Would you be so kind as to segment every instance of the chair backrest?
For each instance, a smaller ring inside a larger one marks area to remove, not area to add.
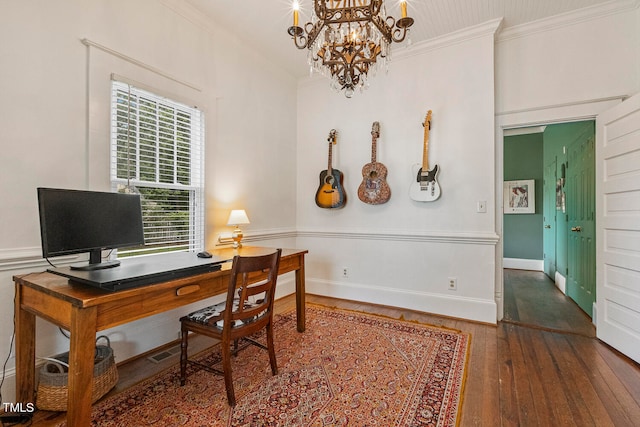
[[[261,328],[271,319],[280,259],[282,250],[278,248],[273,254],[254,256],[242,256],[236,255],[233,260],[232,270],[227,293],[226,308],[223,314],[223,331],[230,331],[234,330],[245,329],[257,330]]]

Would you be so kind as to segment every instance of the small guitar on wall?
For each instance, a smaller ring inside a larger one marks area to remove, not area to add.
[[[336,142],[336,130],[332,129],[329,134],[328,140],[329,144],[328,159],[328,165],[327,169],[322,171],[319,176],[320,184],[315,197],[317,206],[329,209],[340,208],[344,206],[346,202],[346,197],[342,183],[343,181],[343,175],[341,171],[332,167],[332,147]]]
[[[421,167],[418,165],[414,166],[413,174],[417,177],[411,184],[409,192],[411,199],[422,202],[434,201],[440,197],[441,191],[440,187],[437,181],[438,165],[435,165],[433,169],[429,171],[428,156],[428,145],[432,110],[429,110],[423,123],[424,129],[424,136],[423,159]]]
[[[389,200],[391,193],[390,188],[386,181],[387,169],[385,165],[376,161],[377,149],[377,142],[380,132],[379,122],[373,122],[371,134],[372,136],[372,151],[371,162],[366,164],[362,169],[363,180],[358,189],[358,197],[362,202],[370,204],[381,204],[385,203]]]

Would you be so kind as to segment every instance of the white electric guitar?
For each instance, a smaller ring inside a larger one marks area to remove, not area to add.
[[[438,165],[435,165],[433,169],[429,171],[428,156],[428,145],[432,110],[429,110],[423,123],[424,129],[424,139],[423,158],[422,165],[415,165],[413,168],[413,173],[416,178],[411,184],[409,192],[411,199],[422,202],[427,202],[434,201],[440,197],[441,191],[440,187],[437,181]]]

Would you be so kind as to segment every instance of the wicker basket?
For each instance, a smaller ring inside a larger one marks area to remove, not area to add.
[[[39,373],[39,381],[36,398],[36,405],[39,409],[51,411],[66,411],[68,404],[68,372],[69,352],[47,358]],[[105,336],[99,336],[96,341],[96,347],[93,376],[92,403],[97,401],[116,385],[118,378],[118,373],[109,339]],[[107,345],[98,345],[97,342],[102,338],[107,341]]]

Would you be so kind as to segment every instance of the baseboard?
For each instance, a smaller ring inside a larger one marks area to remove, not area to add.
[[[556,286],[562,293],[566,295],[566,278],[558,272],[556,271],[554,279],[554,282]]]
[[[311,294],[356,301],[402,308],[489,324],[497,324],[497,308],[495,300],[487,300],[443,294],[422,292],[400,289],[350,283],[348,284],[321,280],[307,279],[306,284],[307,292]]]
[[[512,269],[516,269],[538,271],[544,271],[544,260],[523,259],[507,258],[503,258],[503,268]]]

